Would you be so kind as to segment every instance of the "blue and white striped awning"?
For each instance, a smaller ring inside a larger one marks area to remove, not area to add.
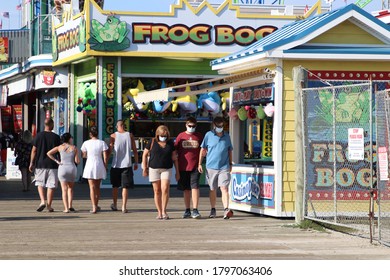
[[[304,20],[299,20],[284,26],[280,29],[270,34],[242,50],[221,58],[211,61],[210,65],[220,67],[222,64],[249,57],[254,55],[265,54],[269,51],[281,48],[283,52],[287,52],[291,47],[291,43],[301,40],[327,25],[329,25],[335,21],[344,20],[348,19],[367,30],[382,41],[390,45],[390,27],[362,9],[353,4],[346,6],[346,7],[308,18]],[[372,53],[376,54],[377,49],[372,48]],[[310,52],[310,48],[306,48],[305,51]],[[290,46],[283,49],[282,47],[288,45]],[[318,52],[318,50],[313,49],[314,52]]]

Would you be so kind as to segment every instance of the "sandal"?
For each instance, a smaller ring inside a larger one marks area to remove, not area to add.
[[[168,215],[163,215],[162,218],[164,220],[169,220],[170,219]]]
[[[46,206],[46,204],[40,204],[36,211],[41,212],[43,211]]]
[[[64,210],[63,213],[70,213],[70,210]]]
[[[70,210],[68,211],[72,212],[76,212],[76,210],[72,207],[68,209]]]
[[[91,210],[88,212],[91,214],[96,214],[97,213],[96,209],[95,211]]]
[[[126,209],[122,210],[123,215],[124,214],[129,212],[127,211],[129,210]]]
[[[161,220],[164,219],[160,216],[157,216],[156,219],[157,220]]]

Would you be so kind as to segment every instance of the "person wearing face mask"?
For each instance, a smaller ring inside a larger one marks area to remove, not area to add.
[[[180,175],[180,179],[178,183],[178,189],[183,191],[185,207],[185,211],[182,217],[185,218],[200,218],[201,216],[198,210],[199,199],[200,195],[199,188],[199,183],[200,175],[198,168],[200,145],[203,139],[202,133],[196,132],[197,120],[193,117],[189,117],[186,122],[186,131],[180,133],[176,138],[175,145],[178,155]],[[192,215],[190,208],[191,196],[193,208]]]
[[[177,155],[174,145],[174,142],[170,139],[170,135],[167,127],[161,124],[156,130],[155,137],[147,145],[144,150],[142,164],[143,176],[149,176],[149,180],[152,184],[154,192],[154,199],[158,214],[156,219],[160,220],[162,219],[166,220],[170,218],[167,213],[167,207],[169,199],[170,178],[171,178],[173,164],[175,165],[176,175],[176,179],[178,182],[180,178]]]
[[[216,191],[219,186],[222,194],[222,202],[224,209],[224,219],[228,219],[233,215],[233,211],[229,209],[229,196],[228,189],[231,177],[230,174],[232,166],[232,152],[233,148],[229,134],[223,131],[224,119],[218,116],[213,119],[213,130],[208,132],[207,132],[201,145],[201,150],[199,154],[198,171],[203,174],[202,162],[205,154],[206,156],[206,176],[210,189],[210,199],[211,209],[209,217],[214,219],[216,216],[216,201],[217,193]]]

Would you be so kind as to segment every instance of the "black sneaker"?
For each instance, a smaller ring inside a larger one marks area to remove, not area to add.
[[[209,218],[216,218],[216,209],[214,208],[212,208],[209,215]]]
[[[186,209],[182,217],[183,219],[188,218],[190,218],[191,217],[191,213],[190,209]]]
[[[197,219],[201,218],[201,216],[198,210],[199,209],[193,209],[192,216],[192,218]]]

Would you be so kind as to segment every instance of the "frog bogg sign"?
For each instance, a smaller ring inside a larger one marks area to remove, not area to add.
[[[105,128],[103,137],[106,138],[114,132],[115,115],[116,93],[115,95],[116,87],[116,63],[107,62],[105,63],[104,74],[103,84],[104,94],[104,99],[105,108],[103,108],[104,112],[103,119],[105,123]]]
[[[370,147],[370,143],[365,143],[365,153],[364,160],[354,160],[348,159],[348,143],[337,142],[335,150],[333,142],[312,141],[307,150],[307,156],[309,159],[307,165],[307,186],[309,197],[313,200],[332,200],[334,195],[334,184],[336,179],[337,190],[336,191],[337,199],[344,200],[360,200],[369,199],[368,191],[371,186],[371,177],[370,162],[371,156]],[[373,144],[373,162],[376,163],[376,146]],[[336,158],[336,171],[334,168],[333,159]],[[376,178],[372,178],[373,184],[375,184]]]
[[[192,26],[188,26],[183,24],[176,24],[171,26],[161,23],[132,23],[132,30],[133,28],[132,39],[133,43],[142,44],[149,42],[153,44],[163,44],[172,43],[177,45],[181,45],[190,42],[196,45],[206,45],[212,42],[212,38],[214,38],[214,45],[226,45],[237,44],[243,46],[248,45],[258,40],[275,31],[277,28],[273,26],[263,26],[256,28],[249,26],[243,26],[236,28],[229,25],[217,25],[213,26],[206,24],[197,24]]]

